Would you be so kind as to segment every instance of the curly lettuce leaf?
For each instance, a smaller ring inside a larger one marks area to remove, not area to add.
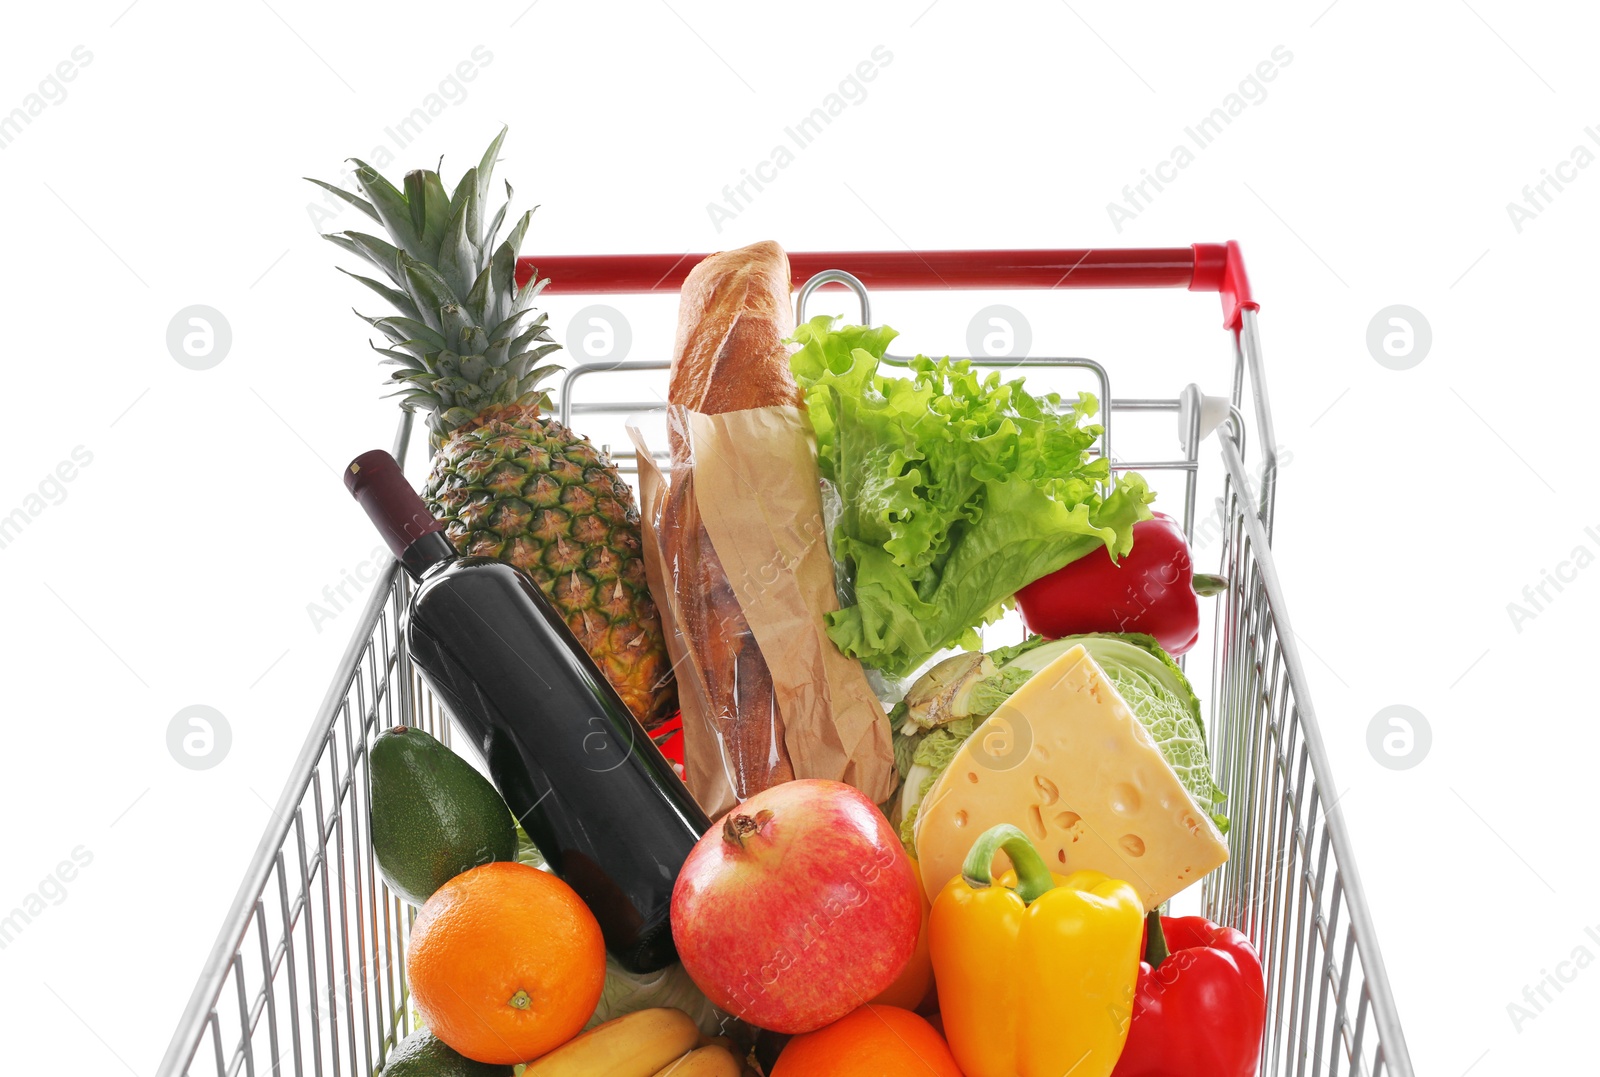
[[[1111,478],[1108,462],[1089,453],[1101,429],[1091,421],[1099,404],[1087,393],[1062,410],[1059,395],[1031,396],[1020,379],[1003,382],[998,373],[979,375],[966,360],[915,358],[905,378],[881,373],[880,362],[895,334],[891,328],[836,327],[827,315],[797,327],[791,366],[803,389],[817,442],[821,477],[837,486],[843,506],[832,532],[834,556],[846,569],[840,610],[828,616],[828,635],[843,652],[893,676],[905,676],[943,648],[980,646],[977,629],[1001,616],[1017,589],[1104,545],[1117,558],[1131,549],[1133,523],[1149,517],[1150,492],[1141,476],[1130,473]]]

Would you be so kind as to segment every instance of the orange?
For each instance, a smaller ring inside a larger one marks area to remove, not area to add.
[[[410,933],[409,976],[416,1009],[437,1038],[464,1056],[483,1063],[514,1064],[534,1059],[577,1035],[594,1011],[604,985],[606,962],[604,943],[597,921],[574,891],[555,876],[518,862],[493,862],[460,874],[436,891],[420,911]]]
[[[794,1037],[785,1047],[772,1071],[772,1077],[963,1077],[944,1040],[924,1018],[900,1008],[869,1004],[814,1032]]]
[[[876,997],[872,999],[871,1003],[917,1011],[924,1009],[924,1003],[936,1003],[934,988],[934,976],[928,937],[929,904],[925,896],[922,905],[922,923],[914,953],[894,982]]]

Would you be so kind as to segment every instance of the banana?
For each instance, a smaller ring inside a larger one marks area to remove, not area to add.
[[[670,1063],[655,1073],[652,1077],[740,1077],[741,1067],[734,1055],[722,1046],[713,1044],[699,1048]]]
[[[670,1008],[655,1008],[630,1013],[599,1025],[531,1063],[524,1070],[523,1077],[650,1077],[695,1047],[701,1037],[696,1023],[682,1011]]]

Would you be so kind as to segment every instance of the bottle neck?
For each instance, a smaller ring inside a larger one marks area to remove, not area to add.
[[[374,450],[360,455],[348,465],[344,477],[345,485],[367,514],[396,558],[414,578],[420,579],[428,570],[457,556],[452,544],[444,534],[444,524],[432,516],[426,505],[406,479],[399,465],[390,454],[382,450]]]
[[[457,551],[442,531],[432,531],[424,535],[406,547],[397,557],[401,565],[413,579],[420,581],[428,572],[439,566],[458,559]]]

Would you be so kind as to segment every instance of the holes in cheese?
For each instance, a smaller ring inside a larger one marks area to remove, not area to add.
[[[1040,805],[1035,804],[1030,808],[1028,816],[1029,824],[1027,828],[1030,837],[1037,843],[1043,842],[1047,839],[1048,835]]]
[[[926,893],[933,899],[959,872],[975,836],[1002,822],[1020,827],[1061,874],[1090,868],[1133,884],[1148,908],[1155,907],[1226,861],[1227,849],[1208,813],[1192,799],[1143,726],[1082,646],[1074,646],[1030,678],[965,741],[920,806],[915,827],[915,844]],[[1001,738],[986,728],[992,722],[1006,734]],[[997,872],[1009,867],[1001,856],[994,865]]]
[[[1138,789],[1133,784],[1126,782],[1120,782],[1111,787],[1109,798],[1109,805],[1112,811],[1118,814],[1131,817],[1138,816],[1142,805]]]

